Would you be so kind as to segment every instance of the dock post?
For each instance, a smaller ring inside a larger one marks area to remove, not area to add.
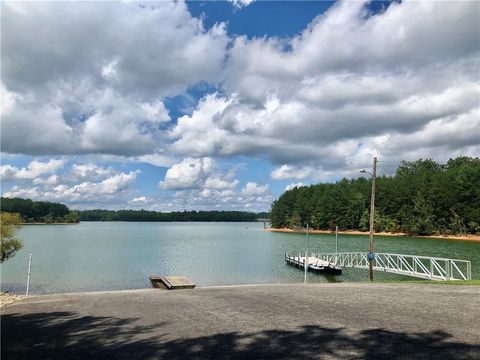
[[[30,278],[31,270],[32,254],[30,254],[29,257],[29,261],[27,277],[26,293],[25,297],[28,298],[29,292],[29,288]]]
[[[304,284],[307,284],[307,279],[308,263],[307,259],[308,257],[308,252],[305,252],[304,269]]]
[[[335,233],[336,248],[335,249],[335,264],[337,264],[338,248],[338,226],[336,226]]]

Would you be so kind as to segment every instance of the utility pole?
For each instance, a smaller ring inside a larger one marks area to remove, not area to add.
[[[373,281],[373,271],[374,249],[374,225],[375,203],[375,190],[376,176],[377,158],[374,156],[373,163],[372,181],[371,198],[370,223],[369,244],[369,257],[368,255],[369,263],[369,281]]]
[[[308,273],[307,275],[309,263],[308,261],[309,245],[309,224],[307,224],[306,235],[306,250],[305,254],[304,273],[304,283],[307,284],[308,278]]]
[[[338,226],[336,226],[335,232],[336,248],[335,252],[337,255],[338,251]]]
[[[338,226],[336,226],[335,231],[335,239],[336,243],[335,254],[335,265],[337,265],[338,259]]]

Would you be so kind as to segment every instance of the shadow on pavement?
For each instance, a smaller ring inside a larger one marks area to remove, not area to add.
[[[13,314],[2,316],[1,341],[1,359],[144,359],[148,358],[183,359],[294,359],[364,359],[478,359],[480,354],[480,345],[472,345],[455,342],[447,332],[415,333],[393,332],[380,329],[375,329],[354,333],[341,329],[312,326],[304,326],[292,331],[280,330],[267,330],[249,333],[231,332],[193,338],[181,338],[169,341],[165,332],[165,322],[147,326],[137,325],[137,318],[121,318],[79,316],[71,312],[53,312],[49,313]]]

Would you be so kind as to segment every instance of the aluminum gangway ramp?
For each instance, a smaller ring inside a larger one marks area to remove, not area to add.
[[[471,280],[471,261],[453,259],[402,254],[382,253],[375,253],[373,264],[373,270],[409,276],[417,278],[443,281],[448,280]],[[368,253],[358,252],[344,252],[340,253],[332,253],[310,254],[314,258],[327,262],[336,266],[366,269],[369,267]]]

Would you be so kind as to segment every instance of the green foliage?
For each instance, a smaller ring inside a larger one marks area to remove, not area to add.
[[[399,232],[399,227],[395,219],[389,216],[379,213],[378,210],[375,210],[374,223],[374,227],[375,231],[380,232]],[[370,211],[367,209],[365,209],[359,222],[358,230],[363,231],[369,231],[370,225]]]
[[[127,221],[150,222],[188,221],[203,222],[215,221],[220,222],[246,222],[255,221],[260,218],[264,219],[269,217],[269,213],[256,213],[237,211],[194,211],[172,212],[167,213],[143,210],[120,210],[116,211],[110,210],[97,210],[89,210],[77,211],[77,215],[81,221]]]
[[[287,224],[289,228],[297,228],[301,227],[301,218],[299,214],[297,213],[295,213],[288,219]]]
[[[6,260],[14,256],[17,251],[21,249],[22,245],[21,241],[14,236],[20,227],[22,222],[22,218],[19,214],[4,212],[0,212],[0,230],[1,234],[0,243],[0,262],[2,263]]]
[[[41,222],[51,223],[56,222],[78,222],[78,216],[72,215],[72,213],[68,208],[68,207],[62,204],[42,201],[33,201],[29,199],[13,198],[5,198],[1,197],[1,205],[2,211],[21,214],[22,222],[26,223]]]
[[[80,221],[80,219],[79,215],[77,211],[70,211],[70,213],[64,216],[64,221],[70,223],[76,223]]]
[[[415,235],[480,233],[480,158],[459,157],[448,161],[447,165],[441,165],[429,159],[412,162],[402,162],[393,177],[377,177],[375,223],[375,231],[402,232]],[[328,183],[294,188],[284,193],[272,204],[271,213],[272,226],[278,228],[310,225],[314,229],[330,230],[337,226],[342,230],[369,230],[369,218],[371,183],[369,179],[359,178],[354,180],[344,179],[333,184]]]
[[[23,222],[28,223],[38,222],[49,223],[61,222],[76,223],[80,221],[137,221],[141,222],[170,221],[194,221],[249,222],[269,218],[270,214],[266,212],[258,213],[235,211],[194,211],[172,212],[168,213],[142,210],[120,210],[116,211],[108,210],[81,210],[72,211],[66,206],[62,204],[41,201],[37,202],[28,199],[12,198],[1,198],[1,206],[3,211],[14,212],[20,214]]]
[[[369,231],[370,223],[370,211],[367,209],[365,209],[359,222],[358,230],[363,231]]]

